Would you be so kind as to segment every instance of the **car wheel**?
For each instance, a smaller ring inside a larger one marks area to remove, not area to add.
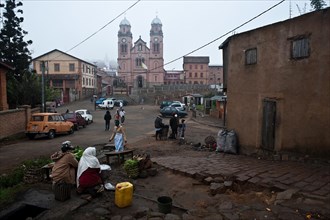
[[[91,123],[89,119],[87,119],[86,123],[89,124]]]
[[[27,134],[27,137],[31,140],[33,140],[35,138],[36,134]]]
[[[55,136],[55,131],[54,130],[50,130],[48,133],[48,137],[49,139],[53,139]]]
[[[79,130],[79,126],[80,125],[76,124],[75,123],[74,128],[77,132]]]
[[[72,126],[69,131],[68,133],[71,134],[75,133],[74,132],[74,127]]]

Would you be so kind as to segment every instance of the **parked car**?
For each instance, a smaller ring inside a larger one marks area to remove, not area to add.
[[[171,106],[177,108],[179,110],[184,111],[186,109],[185,104],[178,101],[174,101],[173,103],[168,106]]]
[[[88,125],[89,124],[93,122],[93,117],[89,110],[85,109],[78,109],[80,110],[76,110],[75,113],[78,113],[76,112],[80,113],[83,118],[84,118]]]
[[[78,113],[72,112],[68,112],[70,113],[63,113],[62,116],[63,116],[65,120],[72,122],[74,125],[75,130],[79,130],[79,127],[81,127],[85,128],[87,123],[85,119],[83,118],[81,114],[77,112]]]
[[[115,100],[114,105],[114,106],[118,106],[119,107],[120,106],[120,102],[123,103],[123,106],[127,106],[128,105],[128,101],[124,100]]]
[[[165,107],[160,110],[160,114],[164,117],[171,117],[175,114],[177,114],[179,118],[185,117],[189,114],[185,111],[178,110],[177,108],[171,106],[167,106]]]
[[[28,123],[25,133],[30,139],[34,139],[37,134],[42,134],[46,135],[51,139],[55,137],[55,135],[60,134],[67,133],[71,134],[74,133],[74,125],[71,121],[66,121],[62,115],[58,113],[33,113],[31,119]]]
[[[95,104],[96,106],[102,103],[106,98],[102,97],[98,99],[95,101]]]
[[[114,100],[108,99],[104,100],[101,104],[98,105],[99,108],[104,109],[113,109],[114,107]]]
[[[174,102],[170,100],[164,100],[166,101],[162,101],[160,105],[160,109],[164,108],[164,107],[168,106]]]

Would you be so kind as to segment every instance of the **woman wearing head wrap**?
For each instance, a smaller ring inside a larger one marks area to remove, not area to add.
[[[101,191],[103,191],[103,184],[100,173],[100,165],[99,161],[96,157],[96,148],[94,147],[87,147],[83,153],[82,157],[81,157],[78,165],[77,178],[77,191],[79,194],[82,193],[88,193],[92,196],[87,199],[91,199],[91,197],[96,197],[97,193]]]
[[[119,121],[115,121],[115,125],[114,130],[111,137],[110,137],[109,141],[110,143],[113,139],[114,141],[116,150],[115,151],[117,152],[122,151],[124,150],[124,146],[127,142],[125,130],[123,126],[121,125],[120,125]]]
[[[74,148],[71,144],[70,140],[65,142],[63,142],[61,147],[61,151],[57,152],[52,155],[51,154],[51,159],[55,162],[53,167],[52,170],[52,174],[50,175],[52,179],[54,184],[58,183],[75,184],[75,177],[76,169],[78,165],[78,162],[75,157],[71,152]]]

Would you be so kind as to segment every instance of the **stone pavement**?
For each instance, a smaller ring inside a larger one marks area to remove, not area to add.
[[[165,157],[153,158],[153,161],[160,165],[172,170],[195,178],[202,179],[213,177],[233,178],[236,182],[244,183],[248,182],[258,186],[276,189],[280,191],[292,190],[297,194],[310,199],[320,201],[324,204],[330,203],[330,163],[321,163],[316,161],[303,162],[282,160],[266,160],[244,155],[235,155],[213,152],[207,156],[195,157],[169,156]],[[192,118],[195,121],[207,125],[221,128],[223,124],[222,121],[208,116]],[[328,209],[330,210],[330,206],[328,205]]]

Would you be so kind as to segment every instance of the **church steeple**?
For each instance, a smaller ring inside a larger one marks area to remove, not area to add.
[[[156,18],[153,19],[151,23],[150,37],[150,41],[151,57],[156,58],[162,58],[163,56],[163,40],[162,23],[160,19],[159,19],[157,15]]]
[[[162,23],[160,19],[159,20],[158,16],[156,16],[151,23],[150,37],[151,36],[159,36],[163,37],[162,27]]]

